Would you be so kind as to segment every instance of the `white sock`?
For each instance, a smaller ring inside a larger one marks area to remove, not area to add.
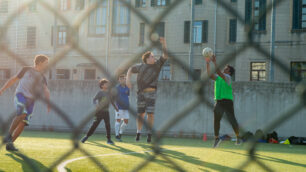
[[[120,123],[121,122],[116,121],[115,124],[115,133],[117,137],[119,135]]]
[[[137,129],[137,133],[142,133],[140,132],[142,131]]]
[[[120,131],[119,133],[122,134],[126,128],[127,126],[128,125],[124,122],[121,124]]]

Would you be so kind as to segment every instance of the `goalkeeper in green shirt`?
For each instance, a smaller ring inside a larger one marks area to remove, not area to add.
[[[214,111],[214,127],[215,141],[213,147],[214,148],[218,147],[221,141],[220,137],[219,139],[220,122],[224,113],[226,114],[231,125],[235,133],[237,138],[236,143],[238,146],[241,142],[239,138],[239,128],[234,112],[233,100],[232,81],[231,77],[232,77],[235,71],[235,70],[232,66],[228,65],[226,65],[222,73],[217,67],[216,61],[216,57],[214,54],[211,59],[207,58],[205,59],[206,61],[207,72],[211,79],[215,81],[214,86],[214,97],[216,104],[215,102]],[[216,74],[210,74],[210,61],[212,61],[213,62],[216,69]]]

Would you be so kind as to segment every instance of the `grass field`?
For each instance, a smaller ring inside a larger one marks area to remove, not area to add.
[[[259,166],[253,162],[244,169],[237,169],[238,166],[247,160],[248,156],[247,150],[249,144],[244,144],[240,146],[235,146],[233,142],[222,142],[218,149],[211,149],[212,141],[208,141],[204,142],[199,139],[165,138],[163,141],[163,153],[166,158],[159,156],[142,169],[141,171],[175,171],[172,164],[165,160],[167,158],[176,163],[182,168],[187,171],[225,171],[230,170],[253,171],[265,171]],[[151,152],[151,145],[146,143],[145,137],[142,137],[141,141],[136,143],[133,136],[123,136],[124,142],[115,142],[115,145],[107,145],[105,135],[101,134],[94,134],[85,144],[81,144],[81,147],[88,151],[92,155],[110,171],[129,171],[135,168],[154,153]],[[70,139],[71,133],[41,132],[30,132],[28,131],[23,133],[21,137],[15,143],[16,147],[30,159],[32,163],[36,164],[40,171],[46,170],[51,164],[68,151],[73,148],[72,143]],[[256,154],[257,159],[275,171],[306,171],[306,146],[265,144],[259,144]],[[19,154],[14,154],[6,151],[3,145],[0,149],[0,171],[32,171],[31,167],[25,162],[26,160]],[[67,158],[62,162],[73,159],[65,164],[60,164],[68,171],[101,171],[91,160],[78,150],[76,150]],[[56,166],[53,171],[58,171]],[[85,157],[78,159],[74,158]]]

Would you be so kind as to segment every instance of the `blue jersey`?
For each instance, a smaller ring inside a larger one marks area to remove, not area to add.
[[[116,101],[116,104],[119,110],[125,110],[129,109],[129,97],[128,97],[130,93],[129,87],[125,86],[124,87],[119,84],[119,85],[116,86],[118,93]]]

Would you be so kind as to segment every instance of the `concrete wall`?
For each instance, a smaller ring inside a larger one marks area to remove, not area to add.
[[[288,109],[293,106],[299,101],[299,97],[296,91],[296,85],[287,83],[245,82],[234,82],[235,111],[239,124],[247,130],[254,132],[258,129],[261,129],[270,122],[277,118]],[[76,126],[85,118],[87,114],[93,110],[92,98],[98,90],[97,81],[50,80],[49,87],[51,91],[51,100],[68,115]],[[182,110],[196,97],[193,91],[193,85],[189,82],[159,82],[158,97],[157,95],[155,122],[154,126],[157,130],[176,114]],[[204,104],[200,104],[190,112],[180,121],[173,126],[167,134],[172,135],[189,135],[200,136],[204,133],[208,133],[208,135],[213,135],[213,112],[211,108]],[[31,121],[30,129],[70,130],[67,124],[53,111],[48,115],[46,105],[38,101],[35,106],[32,120]],[[305,108],[274,130],[284,137],[293,135],[298,136],[306,136],[306,113]],[[13,97],[15,88],[10,88],[0,96],[0,118],[5,120],[14,112]],[[209,83],[205,89],[204,96],[213,104],[213,84]],[[224,118],[221,125],[221,134],[234,134],[231,128]],[[135,117],[131,115],[127,132],[130,133],[136,133],[136,128]],[[134,87],[130,96],[130,100],[133,110],[136,106],[136,92]],[[110,109],[112,133],[114,133],[114,110]],[[104,123],[102,122],[97,131],[104,132]],[[90,121],[84,130],[86,130],[91,122]],[[1,86],[5,83],[1,80],[0,84]]]

